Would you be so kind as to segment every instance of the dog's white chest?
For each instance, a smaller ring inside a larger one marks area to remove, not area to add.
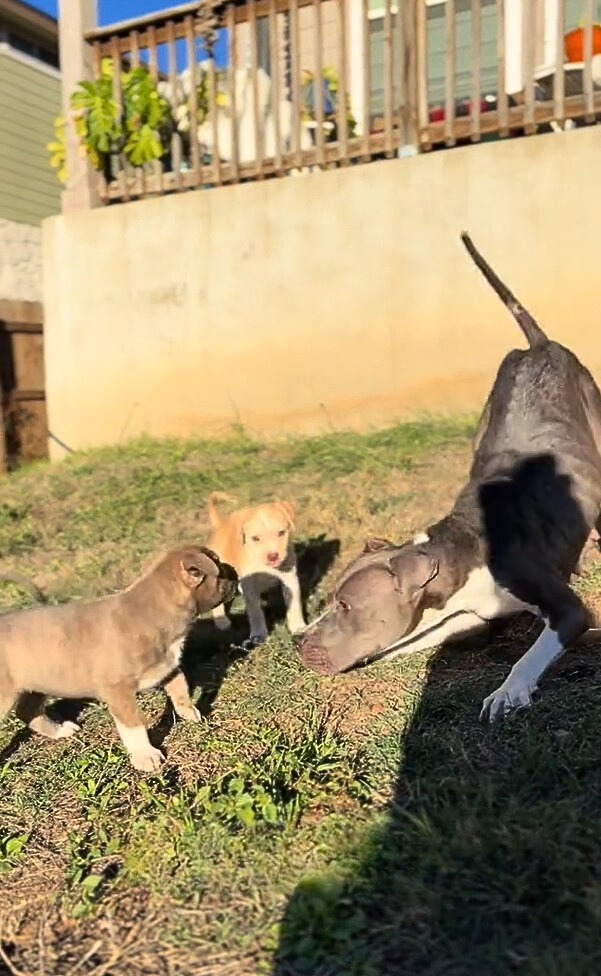
[[[138,686],[139,690],[147,690],[159,684],[178,668],[181,659],[185,637],[183,636],[172,643],[168,648],[166,653],[162,659],[157,663],[148,668],[143,675]]]
[[[451,596],[442,611],[426,611],[434,614],[433,619],[441,616],[445,617],[458,612],[472,612],[484,620],[491,620],[504,615],[518,612],[522,610],[535,610],[514,596],[495,581],[487,566],[481,566],[471,571],[463,587]]]

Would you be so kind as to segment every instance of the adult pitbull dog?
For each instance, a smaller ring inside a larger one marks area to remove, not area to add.
[[[342,574],[326,612],[308,627],[298,642],[301,657],[308,666],[322,673],[342,672],[357,664],[433,647],[481,627],[493,619],[527,610],[543,619],[544,630],[497,690],[483,701],[482,715],[493,720],[517,707],[530,706],[538,681],[549,666],[589,627],[588,612],[568,584],[583,549],[598,520],[601,506],[601,394],[591,375],[571,351],[549,339],[476,250],[468,234],[460,235],[474,262],[518,322],[530,348],[511,351],[502,362],[478,425],[470,474],[450,513],[413,541],[399,546],[373,539]]]

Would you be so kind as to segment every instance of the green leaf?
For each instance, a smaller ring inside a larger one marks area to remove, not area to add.
[[[278,812],[277,808],[273,802],[269,800],[262,809],[263,819],[264,817],[265,821],[272,824],[277,822],[278,818]]]
[[[252,806],[241,806],[236,809],[236,817],[244,826],[252,826],[256,820]]]
[[[103,875],[94,874],[90,874],[83,879],[81,883],[81,887],[85,890],[87,894],[92,894],[99,886],[103,879]]]

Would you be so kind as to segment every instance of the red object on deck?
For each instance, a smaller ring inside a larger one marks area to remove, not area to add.
[[[565,46],[565,53],[567,61],[571,63],[584,61],[584,37],[585,33],[584,28],[577,28],[567,33],[564,38]],[[593,25],[592,32],[592,55],[601,54],[601,25]]]

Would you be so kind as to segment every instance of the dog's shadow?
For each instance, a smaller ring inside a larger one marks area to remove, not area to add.
[[[523,976],[563,973],[579,976],[598,971],[601,949],[595,923],[599,885],[601,793],[597,749],[599,718],[596,697],[601,677],[600,663],[583,648],[575,648],[546,676],[539,706],[494,728],[478,723],[479,704],[531,644],[541,624],[526,615],[511,621],[496,621],[486,634],[472,635],[433,652],[426,662],[421,692],[407,704],[409,719],[394,747],[395,735],[383,737],[377,749],[398,749],[398,766],[386,813],[378,806],[338,847],[338,853],[303,872],[282,914],[272,976],[335,976],[352,972],[429,976],[519,973]]]

